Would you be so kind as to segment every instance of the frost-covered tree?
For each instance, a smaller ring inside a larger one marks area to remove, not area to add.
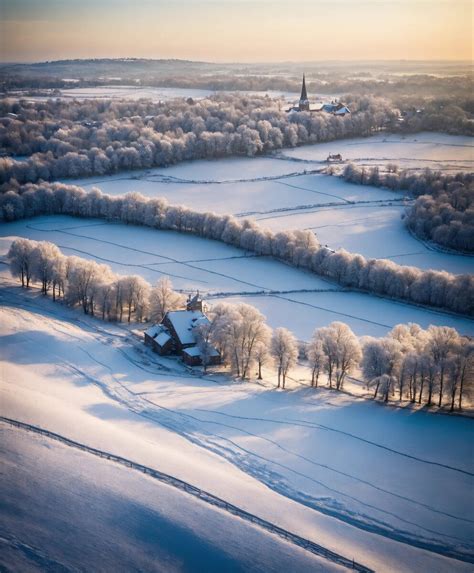
[[[48,242],[38,242],[32,254],[34,263],[33,264],[33,278],[36,280],[41,282],[42,293],[46,295],[51,287],[56,273],[58,259],[63,257],[59,249],[55,244]]]
[[[396,370],[400,357],[400,343],[392,338],[387,337],[379,339],[368,338],[363,346],[361,365],[363,376],[369,386],[375,386],[374,399],[377,398],[378,393],[381,386],[385,387],[384,398],[388,400],[388,393],[396,377]]]
[[[439,373],[439,393],[438,406],[441,407],[444,393],[444,381],[450,355],[453,351],[458,343],[458,335],[455,329],[448,327],[441,327],[431,325],[428,329],[429,340],[428,345],[428,352],[437,368]]]
[[[270,346],[269,342],[271,339],[271,331],[272,330],[268,329],[268,340],[263,342],[261,341],[257,342],[255,349],[255,360],[257,364],[258,368],[257,379],[262,381],[262,367],[271,364],[272,358],[270,351]]]
[[[173,290],[172,283],[168,277],[161,277],[152,289],[149,296],[150,300],[150,316],[154,322],[161,322],[165,316],[167,312],[181,308],[184,304],[184,295],[180,294]]]
[[[278,371],[278,388],[282,387],[284,389],[287,375],[289,370],[295,365],[298,357],[298,346],[296,338],[294,336],[288,329],[280,327],[274,330],[271,341],[271,351],[275,361]]]
[[[21,238],[13,241],[7,255],[11,272],[15,276],[19,276],[21,281],[22,287],[29,287],[32,278],[34,265],[34,252],[37,242]]]
[[[319,376],[324,366],[325,355],[321,338],[316,330],[306,348],[306,356],[311,369],[311,386],[317,387],[318,385]]]

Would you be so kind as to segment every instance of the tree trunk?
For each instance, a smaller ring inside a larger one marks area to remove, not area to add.
[[[442,405],[443,393],[444,375],[444,367],[441,371],[440,376],[440,385],[439,398],[438,407],[441,407]]]
[[[451,402],[450,411],[452,412],[454,409],[455,398],[456,392],[456,387],[453,383],[453,388],[451,392]]]
[[[429,385],[429,392],[427,406],[431,406],[432,404],[433,383],[433,382],[432,378],[431,380],[430,378]]]
[[[261,369],[262,365],[260,361],[258,363],[258,380],[262,380],[262,376]]]
[[[377,396],[380,384],[380,380],[378,380],[376,386],[374,396],[374,401],[377,397]]]
[[[421,378],[420,384],[420,388],[418,400],[418,403],[421,404],[423,391],[424,383],[424,381],[425,379],[423,375]]]
[[[279,366],[278,369],[278,383],[277,388],[280,388],[281,374],[281,366]]]
[[[24,271],[22,268],[21,273],[21,279],[22,287],[26,286],[25,285],[24,275]]]
[[[466,365],[464,365],[462,369],[462,372],[460,378],[459,398],[459,410],[462,410],[462,399],[464,386],[464,382],[466,369]]]

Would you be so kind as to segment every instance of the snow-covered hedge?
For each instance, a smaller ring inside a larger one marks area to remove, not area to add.
[[[147,198],[137,193],[115,196],[103,195],[98,188],[88,192],[79,187],[56,183],[26,184],[15,191],[10,191],[0,196],[0,220],[8,221],[45,214],[61,214],[85,217],[93,217],[163,229],[189,233],[202,237],[217,240],[262,255],[272,256],[330,279],[345,286],[415,303],[439,307],[465,314],[474,314],[474,275],[454,275],[449,273],[398,265],[390,260],[380,259],[366,259],[362,255],[350,253],[342,249],[334,251],[319,244],[314,234],[309,231],[295,230],[276,233],[261,227],[254,221],[246,219],[237,219],[230,215],[197,212],[183,206],[169,205],[164,198]]]

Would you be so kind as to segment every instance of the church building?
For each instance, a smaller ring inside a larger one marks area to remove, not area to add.
[[[290,107],[287,111],[288,113],[301,112],[317,113],[322,112],[329,113],[333,115],[343,116],[351,113],[347,106],[339,102],[334,101],[330,103],[326,103],[322,102],[314,104],[310,104],[308,97],[305,79],[305,75],[303,74],[301,93],[298,105]]]

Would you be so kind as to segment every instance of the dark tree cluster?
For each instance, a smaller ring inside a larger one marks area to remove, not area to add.
[[[56,183],[25,184],[0,195],[0,220],[10,221],[42,214],[61,214],[84,217],[93,217],[133,224],[188,233],[226,243],[260,255],[272,256],[330,279],[344,286],[414,303],[438,307],[465,314],[474,314],[474,275],[454,275],[443,271],[423,270],[414,267],[402,266],[386,259],[366,259],[362,255],[350,253],[342,249],[337,251],[321,246],[313,232],[302,230],[276,232],[260,227],[255,221],[207,212],[198,212],[181,205],[169,205],[164,198],[148,198],[134,192],[121,196],[109,196],[94,187],[90,193],[79,187]]]

